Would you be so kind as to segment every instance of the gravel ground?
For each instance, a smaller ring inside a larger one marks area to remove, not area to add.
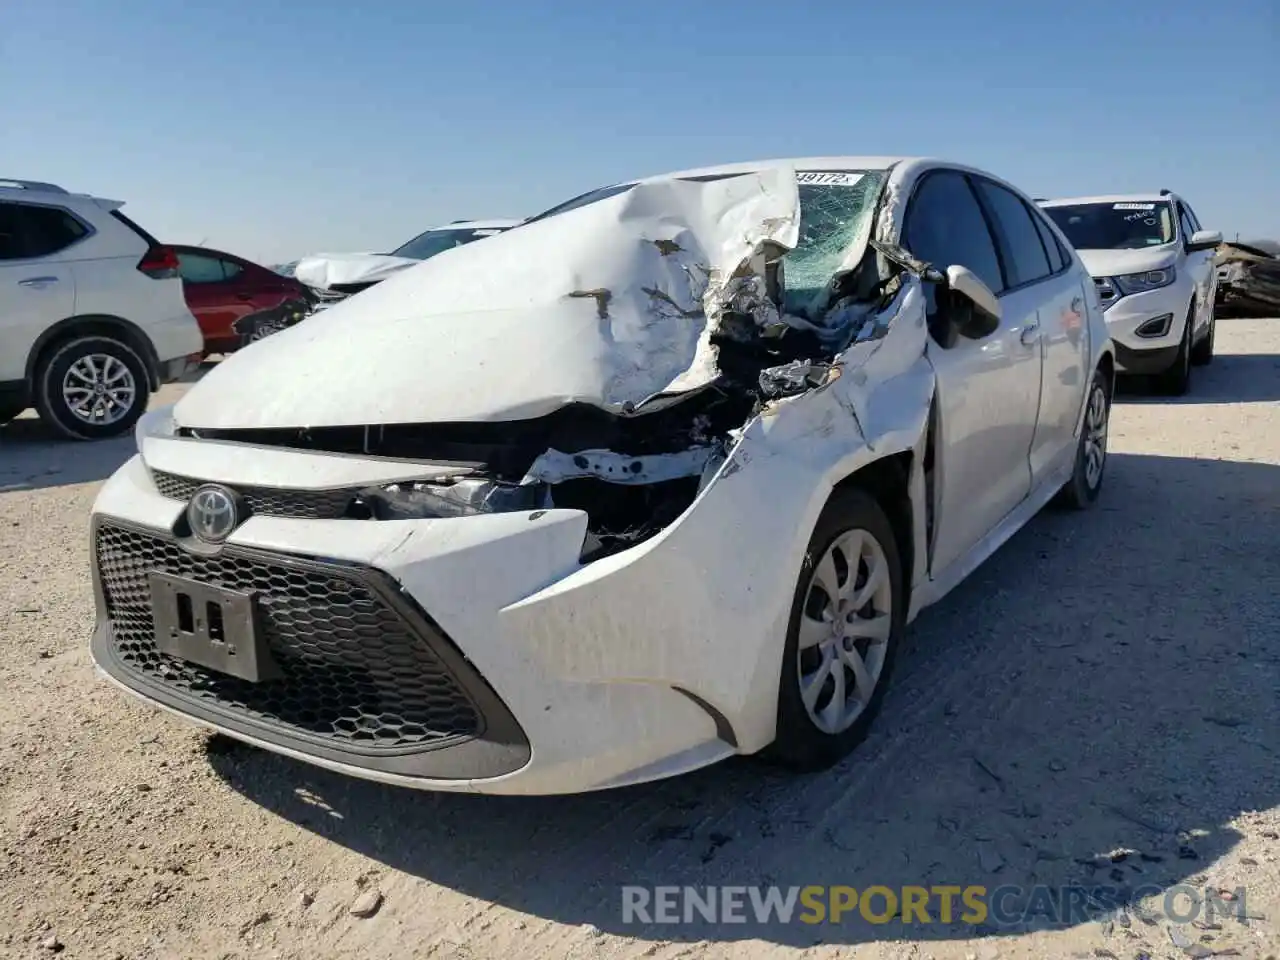
[[[1220,320],[1217,359],[1181,401],[1122,395],[1115,409],[1106,487],[1099,507],[1083,515],[1046,511],[912,629],[876,730],[863,748],[831,773],[791,780],[743,759],[674,781],[604,794],[530,800],[422,794],[353,781],[225,741],[143,707],[94,676],[86,646],[92,623],[85,519],[99,481],[131,453],[131,442],[60,444],[30,418],[0,430],[0,956],[27,957],[630,957],[1089,957],[1280,956],[1280,442],[1280,320]],[[1016,885],[1097,883],[1246,889],[1246,917],[1179,925],[1140,910],[1103,922],[977,928],[955,924],[628,925],[622,921],[620,884]]]

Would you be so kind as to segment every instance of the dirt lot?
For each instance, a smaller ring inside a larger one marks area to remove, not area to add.
[[[1045,512],[912,630],[876,731],[861,751],[828,775],[788,780],[741,760],[663,784],[583,797],[526,800],[423,794],[355,782],[209,736],[139,705],[94,676],[86,646],[92,623],[85,519],[99,481],[131,453],[131,440],[90,446],[58,443],[33,419],[0,430],[0,956],[94,957],[775,957],[1089,957],[1280,956],[1280,320],[1220,321],[1217,358],[1181,402],[1122,395],[1115,410],[1106,488],[1100,506],[1085,515]],[[1195,926],[1135,912],[1106,923],[978,929],[958,924],[625,925],[621,913],[621,884],[757,885],[1101,884],[1246,888],[1246,917]],[[352,915],[351,904],[375,890],[384,898],[371,919]]]

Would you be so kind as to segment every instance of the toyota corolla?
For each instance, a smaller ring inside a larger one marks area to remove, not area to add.
[[[535,794],[598,789],[674,775],[738,754],[762,754],[801,770],[827,767],[856,747],[875,716],[908,622],[967,575],[1052,498],[1087,508],[1102,489],[1114,361],[1092,279],[1055,225],[1017,188],[977,169],[934,160],[843,157],[722,166],[617,184],[579,196],[516,229],[424,262],[223,362],[172,407],[152,412],[137,427],[138,453],[103,486],[92,512],[92,556],[98,615],[92,655],[104,674],[134,695],[230,736],[345,773],[426,789]]]

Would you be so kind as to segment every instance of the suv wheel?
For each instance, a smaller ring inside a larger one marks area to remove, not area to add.
[[[1164,393],[1175,396],[1185,395],[1189,390],[1191,375],[1191,362],[1194,310],[1194,303],[1188,311],[1184,331],[1174,363],[1167,371],[1158,375],[1157,382]]]
[[[36,406],[41,418],[71,439],[92,440],[117,436],[131,430],[146,409],[149,398],[149,378],[143,360],[125,343],[103,336],[85,336],[59,345],[42,361],[35,375]]]
[[[835,493],[818,520],[808,547],[797,587],[783,653],[775,740],[762,754],[763,758],[799,770],[812,771],[828,768],[850,752],[864,739],[878,711],[905,626],[906,598],[894,529],[882,508],[869,494],[854,488]]]
[[[1210,316],[1207,332],[1200,342],[1194,345],[1191,355],[1191,364],[1198,366],[1206,366],[1212,363],[1214,357],[1216,320],[1216,303]]]

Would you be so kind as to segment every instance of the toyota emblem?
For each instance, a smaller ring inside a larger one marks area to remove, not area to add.
[[[237,498],[233,492],[221,486],[210,485],[201,487],[193,494],[187,510],[188,520],[193,533],[201,540],[212,543],[222,542],[233,532],[240,520]]]

